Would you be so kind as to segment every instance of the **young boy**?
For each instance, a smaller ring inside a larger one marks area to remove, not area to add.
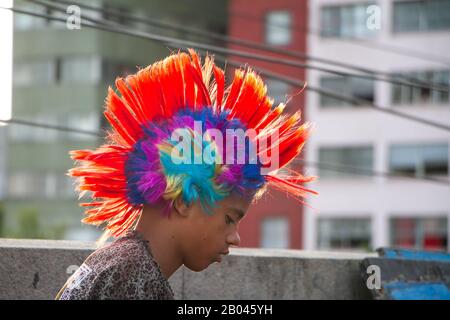
[[[224,72],[207,56],[203,65],[196,53],[190,49],[189,53],[174,54],[124,79],[118,78],[115,83],[120,95],[109,88],[104,115],[113,126],[106,143],[97,149],[72,151],[71,156],[81,164],[68,173],[78,179],[81,195],[90,191],[93,202],[81,204],[91,207],[82,221],[95,225],[106,224],[105,233],[98,243],[102,244],[110,235],[117,239],[93,252],[69,279],[55,299],[174,299],[168,279],[182,264],[194,271],[201,271],[228,254],[230,248],[240,246],[239,224],[251,203],[270,187],[283,191],[298,199],[310,191],[301,185],[314,179],[288,169],[287,164],[300,153],[308,134],[308,126],[300,123],[299,113],[289,116],[282,115],[284,104],[272,109],[272,100],[266,96],[266,88],[259,76],[249,69],[236,71],[232,84],[225,90]]]

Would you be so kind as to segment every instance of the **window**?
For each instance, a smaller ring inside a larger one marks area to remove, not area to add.
[[[272,217],[270,218],[265,218],[262,223],[261,238],[261,248],[289,248],[289,224],[287,218],[283,217]]]
[[[368,7],[375,3],[367,3],[365,4],[339,6],[326,6],[321,9],[321,35],[324,37],[353,38],[366,38],[375,35],[376,31],[367,27],[367,20],[370,15],[366,12]]]
[[[62,21],[54,20],[22,14],[15,14],[14,17],[14,27],[16,31],[25,31],[30,30],[41,29],[49,27],[56,29],[66,29],[66,24]],[[44,6],[33,4],[29,4],[21,3],[20,5],[16,5],[15,8],[23,10],[40,14],[47,15],[58,18],[66,19],[68,16],[63,6],[64,12],[54,9],[47,7],[46,9]]]
[[[446,103],[447,105],[449,101],[449,92],[445,92],[440,90],[435,90],[427,88],[411,87],[413,86],[393,84],[392,87],[392,104],[415,104],[419,103],[426,104],[441,104]],[[409,81],[414,82],[415,78],[426,83],[434,83],[445,88],[450,89],[450,71],[446,70],[441,70],[439,71],[423,71],[419,72],[397,73],[393,75],[393,77],[403,81]]]
[[[372,170],[373,164],[373,148],[370,146],[363,146],[359,147],[321,147],[319,150],[319,160],[320,164],[319,171],[319,176],[324,178],[329,177],[349,176],[356,175],[363,175],[368,174],[368,171]]]
[[[324,89],[343,95],[348,96],[353,96],[360,99],[367,100],[367,104],[374,103],[374,84],[372,80],[359,78],[343,77],[321,77],[320,82],[320,86]],[[320,102],[322,107],[337,107],[350,106],[353,105],[349,102],[334,98],[324,95],[320,95]]]
[[[266,14],[266,19],[265,24],[266,28],[265,32],[266,38],[266,43],[273,45],[288,45],[291,41],[292,36],[291,33],[291,14],[287,11],[273,11]]]
[[[450,0],[434,0],[420,1],[414,0],[416,1],[398,1],[394,3],[393,24],[393,28],[394,32],[432,31],[435,30],[446,30],[450,29]]]
[[[434,175],[448,175],[448,144],[434,144],[432,145],[394,145],[390,147],[389,165],[392,172],[397,173],[413,174],[417,176]]]
[[[60,80],[64,83],[70,83],[74,82],[85,83],[96,83],[100,80],[101,72],[101,60],[94,57],[63,57],[61,60],[61,71]]]
[[[15,31],[19,31],[32,30],[46,27],[46,20],[42,18],[24,14],[14,14],[14,27]],[[40,14],[47,14],[45,7],[39,5],[31,4],[23,4],[23,2],[20,6],[14,5],[15,8],[24,10]]]
[[[13,142],[21,141],[26,142],[50,142],[57,141],[62,134],[62,133],[52,129],[29,126],[15,125],[13,126],[9,126],[8,131],[8,138]],[[48,124],[57,125],[59,124],[57,115],[49,113],[51,114],[32,114],[32,120],[37,123],[44,124]]]
[[[8,190],[8,196],[15,197],[24,197],[30,194],[34,190],[32,190],[34,186],[32,177],[30,174],[19,172],[17,173],[10,173],[8,179],[9,177]]]
[[[94,132],[100,131],[99,117],[97,113],[89,113],[87,114],[79,115],[75,114],[71,115],[71,117],[62,120],[68,127],[72,128],[76,128],[82,130]],[[96,137],[90,135],[72,132],[68,132],[67,135],[71,140],[79,141],[84,140],[92,141]]]
[[[277,104],[282,103],[286,102],[286,98],[290,88],[290,86],[284,82],[272,79],[266,79],[265,82],[267,86],[269,96],[273,98],[274,100],[274,105],[279,105]]]
[[[14,172],[9,175],[8,192],[8,196],[12,198],[21,198],[19,199],[29,198],[33,199],[40,198],[52,199],[61,198],[74,198],[76,195],[73,190],[74,188],[70,179],[65,173],[61,172]]]
[[[14,62],[13,77],[14,85],[21,86],[40,85],[62,83],[96,83],[103,81],[110,83],[114,81],[116,77],[122,76],[126,76],[137,71],[137,67],[132,63],[102,60],[98,57],[94,56],[65,56],[51,60],[33,61]]]
[[[45,182],[43,186],[45,191],[45,196],[46,198],[50,198],[55,197],[55,196],[57,192],[57,183],[58,177],[53,173],[48,172],[48,173],[45,174],[44,179]]]
[[[46,193],[48,190],[46,178],[46,174],[41,174],[33,172],[14,172],[9,175],[8,195],[13,198],[32,198],[45,197],[48,195]]]
[[[64,8],[64,12],[63,12],[49,8],[47,8],[46,13],[46,14],[51,16],[54,17],[63,19],[67,21],[68,14],[65,12],[66,8]],[[58,29],[67,30],[67,28],[66,23],[62,21],[56,20],[47,19],[47,25],[53,29]]]
[[[398,247],[432,250],[447,250],[448,242],[447,217],[429,217],[425,218],[403,217],[401,218],[392,218],[390,224],[391,228],[391,245]]]
[[[100,80],[101,70],[101,65],[100,61],[94,57],[63,57],[52,60],[34,61],[14,62],[13,85],[22,86],[54,84],[59,82],[68,83],[80,82],[83,83],[95,83]]]
[[[114,82],[117,77],[125,77],[136,72],[137,71],[137,67],[135,64],[127,62],[118,61],[104,60],[102,63],[102,78],[105,82],[110,83]]]
[[[80,133],[59,131],[47,128],[43,128],[28,126],[10,126],[8,129],[8,137],[13,142],[21,141],[28,142],[43,142],[45,143],[57,141],[65,141],[69,140],[76,141],[91,141],[96,138],[91,135]],[[45,124],[56,125],[88,131],[96,132],[100,131],[99,116],[95,111],[91,113],[83,114],[73,114],[69,117],[64,114],[51,114],[42,113],[33,115],[33,122]]]
[[[75,187],[76,182],[73,178],[66,175],[60,175],[59,178],[59,182],[61,190],[61,195],[66,198],[73,198],[76,196]]]
[[[63,173],[55,172],[53,172],[48,175],[52,175],[54,180],[55,180],[56,189],[54,193],[49,193],[49,197],[69,199],[73,199],[76,198],[75,185],[76,184],[75,180],[71,177],[70,177]]]
[[[359,218],[353,217],[351,218],[320,218],[318,221],[318,248],[326,250],[335,249],[345,249],[343,250],[354,249],[368,251],[370,250],[371,243],[370,220],[369,218]]]
[[[13,82],[15,86],[45,85],[47,84],[54,83],[56,78],[56,65],[54,61],[48,60],[44,60],[42,61],[34,61],[14,62],[13,71]]]
[[[132,14],[130,9],[128,7],[122,6],[117,6],[109,4],[104,3],[103,6],[103,19],[112,22],[118,23],[122,25],[131,26],[133,25],[132,19],[129,19],[123,16],[128,16]]]

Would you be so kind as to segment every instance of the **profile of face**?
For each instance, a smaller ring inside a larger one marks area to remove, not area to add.
[[[229,254],[229,247],[236,247],[240,245],[239,226],[240,222],[245,215],[251,203],[251,198],[243,197],[239,195],[233,194],[215,203],[215,207],[207,214],[198,201],[188,206],[181,204],[175,205],[175,209],[185,217],[182,224],[180,248],[183,256],[183,264],[190,269],[194,271],[200,271],[206,269],[210,264],[221,261],[224,255]]]

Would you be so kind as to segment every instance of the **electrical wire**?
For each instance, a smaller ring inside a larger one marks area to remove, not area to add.
[[[191,47],[203,50],[212,51],[218,54],[233,55],[254,58],[255,55],[245,52],[228,49],[185,40],[148,33],[128,29],[116,24],[112,25],[108,25],[95,23],[88,23],[80,21],[81,25],[92,28],[119,34],[123,34],[160,42],[170,46],[174,46],[185,49]],[[358,105],[362,105],[370,107],[375,110],[399,117],[430,126],[439,129],[450,131],[450,126],[418,117],[399,111],[373,104],[372,101],[343,95],[338,93],[318,88],[312,88],[307,85],[306,90],[314,90],[317,92]],[[18,13],[44,18],[56,21],[67,22],[64,18],[55,17],[50,15],[36,13],[13,8],[1,8]],[[283,81],[290,84],[293,79],[270,72],[273,77],[277,77],[279,81]],[[94,21],[98,20],[89,18]],[[100,23],[105,21],[99,20]],[[300,82],[295,79],[296,83]]]
[[[191,27],[183,26],[154,19],[138,17],[133,15],[127,14],[110,9],[104,9],[85,4],[60,0],[47,1],[37,0],[25,0],[29,2],[38,4],[57,11],[65,13],[66,9],[50,3],[65,4],[74,4],[85,9],[106,14],[135,22],[145,23],[146,25],[155,26],[164,29],[168,29],[200,36],[206,38],[222,41],[229,44],[234,44],[250,48],[263,50],[269,52],[279,54],[304,60],[315,61],[340,67],[355,70],[369,75],[364,75],[338,71],[327,68],[317,69],[318,67],[305,64],[303,67],[341,76],[362,78],[375,81],[380,81],[398,85],[403,85],[418,88],[423,88],[435,90],[441,92],[450,93],[449,84],[430,82],[425,82],[424,80],[400,74],[395,75],[395,77],[391,74],[386,72],[376,71],[346,63],[334,61],[329,59],[314,57],[305,53],[292,51],[278,48],[268,45],[262,44],[252,41],[240,39]],[[89,16],[83,15],[83,18],[88,21],[95,22]],[[97,23],[106,24],[96,18]]]

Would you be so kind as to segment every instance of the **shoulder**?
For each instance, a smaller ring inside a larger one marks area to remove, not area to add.
[[[145,247],[140,243],[131,239],[119,239],[96,250],[89,255],[82,264],[69,278],[57,297],[60,299],[112,299],[117,298],[114,293],[123,291],[118,289],[126,285],[125,282],[131,279],[139,276],[141,264],[145,259]]]
[[[173,299],[173,293],[167,281],[162,275],[158,265],[151,255],[145,241],[137,238],[122,238],[95,251],[89,256],[73,276],[73,279],[69,279],[72,284],[70,291],[74,298],[97,299]]]
[[[125,238],[123,239],[119,239],[114,242],[96,250],[85,260],[85,263],[91,267],[96,269],[98,273],[112,269],[133,268],[139,267],[144,264],[148,263],[149,257],[146,246],[147,244],[141,240],[135,239]]]
[[[99,251],[95,258],[100,260],[111,259],[101,273],[95,291],[95,295],[102,299],[173,299],[173,293],[168,282],[163,276],[158,264],[153,258],[148,248],[148,244],[145,240],[138,238],[124,238]]]

